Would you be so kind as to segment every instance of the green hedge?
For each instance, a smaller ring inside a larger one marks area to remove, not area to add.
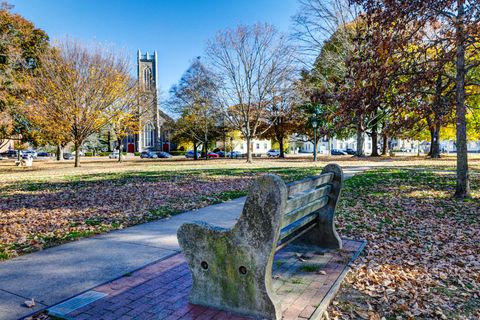
[[[84,153],[85,157],[93,157],[93,152],[86,152]]]
[[[187,151],[170,151],[169,153],[173,156],[184,156],[186,152]]]
[[[134,152],[135,157],[136,156],[140,156],[141,153],[139,152]]]
[[[100,152],[99,151],[98,156],[109,156],[111,152]]]

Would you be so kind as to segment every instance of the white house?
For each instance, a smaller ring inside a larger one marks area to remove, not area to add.
[[[318,144],[318,148],[317,146],[318,153],[328,155],[331,149],[337,149],[341,150],[350,149],[356,150],[356,139],[352,137],[353,138],[345,139],[346,140],[341,139],[333,138],[329,141],[325,138],[320,138]],[[306,141],[307,140],[301,141],[300,148],[299,152],[304,153],[312,153],[314,149],[314,145],[312,141]],[[371,153],[372,147],[372,143],[371,138],[367,135],[365,135],[364,150],[367,153]]]
[[[266,139],[253,139],[251,142],[251,149],[252,153],[259,154],[266,154],[272,147],[271,141]],[[236,139],[232,140],[227,140],[227,152],[230,152],[232,150],[243,154],[247,153],[247,144],[246,140],[240,139]],[[223,141],[217,141],[216,146],[218,148],[223,149]]]
[[[440,141],[440,149],[445,152],[456,152],[457,150],[456,145],[456,141],[454,140],[448,140],[446,141]],[[467,150],[470,152],[480,152],[480,141],[468,141],[467,144]]]

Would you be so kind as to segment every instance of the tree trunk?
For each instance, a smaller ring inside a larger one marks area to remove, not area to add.
[[[111,134],[110,129],[107,134],[108,150],[108,152],[112,152],[111,145]]]
[[[251,142],[251,137],[247,137],[246,139],[247,145],[247,163],[252,163],[253,159],[252,157]]]
[[[122,151],[123,151],[121,147],[121,143],[122,139],[117,139],[118,149],[119,153],[118,162],[122,162],[123,161],[122,156]]]
[[[285,158],[284,149],[284,140],[282,136],[279,140],[279,146],[280,150],[278,151],[280,151],[279,158]]]
[[[373,123],[372,130],[372,136],[371,134],[372,142],[372,148],[371,157],[376,157],[380,156],[378,152],[378,121],[376,118],[376,113],[375,111],[374,116],[375,118]]]
[[[332,144],[332,138],[329,136],[327,136],[327,143],[328,147],[327,145],[328,151],[327,149],[328,153],[328,156],[331,156]]]
[[[194,158],[192,159],[197,160],[198,160],[197,151],[197,149],[198,147],[196,142],[193,142],[193,144]]]
[[[205,160],[208,160],[208,142],[207,138],[204,142],[204,146],[203,148],[204,152]]]
[[[358,116],[357,118],[358,124],[357,122],[356,141],[356,150],[357,148],[355,155],[358,157],[363,157],[364,155],[364,132],[362,126],[363,117],[362,116]]]
[[[466,117],[465,94],[465,39],[464,20],[465,18],[465,0],[457,0],[457,5],[458,11],[456,25],[456,43],[457,49],[456,56],[456,130],[457,162],[457,177],[455,198],[460,199],[470,198],[470,190],[468,166],[467,141],[466,128]]]
[[[80,150],[80,144],[75,143],[75,165],[73,166],[78,167],[80,166],[80,154],[79,156]]]
[[[280,147],[279,154],[279,158],[285,158],[284,147],[284,136],[282,128],[283,119],[282,117],[278,117],[274,122],[273,128],[275,133],[275,136],[277,140],[279,143],[279,149]]]
[[[61,145],[59,143],[57,146],[56,156],[56,160],[59,161],[61,161],[63,158],[63,149]]]
[[[382,151],[382,155],[386,156],[388,151],[388,135],[385,133],[383,133],[383,140]]]
[[[430,139],[430,147],[429,151],[427,155],[429,157],[431,157],[433,149],[434,139],[434,130],[435,132],[434,128],[430,127],[429,129],[431,141]]]
[[[435,123],[434,129],[432,133],[431,149],[431,153],[429,157],[437,159],[441,157],[440,152],[440,132],[441,126],[440,121],[436,120]]]

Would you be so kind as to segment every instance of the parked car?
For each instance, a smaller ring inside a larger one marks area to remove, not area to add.
[[[239,152],[235,151],[230,151],[232,152],[228,152],[227,155],[228,158],[238,158],[242,156],[243,155]]]
[[[83,151],[79,151],[79,156],[81,157],[85,156],[84,152]],[[73,151],[72,154],[73,155],[75,156],[76,152],[77,151]]]
[[[18,150],[8,150],[4,152],[0,155],[3,157],[6,158],[17,158],[18,154]]]
[[[50,157],[51,155],[47,152],[38,152],[37,155],[39,157]]]
[[[208,158],[218,158],[220,157],[219,154],[212,152],[208,152],[207,154]]]
[[[345,150],[343,151],[345,152],[349,155],[355,155],[356,151],[350,148],[348,148]]]
[[[332,149],[331,151],[331,155],[346,155],[348,154],[344,151],[337,149]]]
[[[221,158],[224,158],[225,156],[225,152],[223,151],[219,151],[215,153]]]
[[[267,151],[267,156],[270,157],[279,157],[280,155],[280,151],[278,150],[270,149],[272,150]]]
[[[69,153],[64,153],[63,156],[64,160],[73,160],[75,158],[73,154]]]
[[[157,155],[158,158],[170,158],[173,156],[169,153],[164,151],[160,151],[162,152],[158,152]]]
[[[22,156],[25,155],[29,156],[34,159],[36,159],[38,155],[36,151],[34,150],[24,150],[26,151],[21,151]]]
[[[186,152],[185,155],[186,158],[194,158],[194,151],[192,150],[190,150]],[[197,151],[197,158],[200,158],[201,157],[201,153]]]
[[[151,151],[143,151],[142,153],[141,151],[140,158],[144,159],[142,158],[158,158],[157,154]]]
[[[114,150],[109,156],[110,159],[118,159],[120,154],[118,150]]]

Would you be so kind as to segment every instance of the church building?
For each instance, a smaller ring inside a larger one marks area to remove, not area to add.
[[[138,133],[127,136],[123,142],[124,151],[129,152],[140,152],[148,150],[155,151],[170,151],[169,124],[172,120],[170,117],[160,110],[158,101],[157,82],[158,84],[157,61],[157,53],[155,50],[152,56],[147,52],[143,55],[139,49],[137,55],[137,75],[140,89],[144,93],[139,103],[140,124]]]

